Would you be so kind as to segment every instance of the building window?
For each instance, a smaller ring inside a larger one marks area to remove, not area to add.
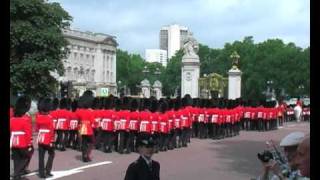
[[[86,81],[90,81],[90,70],[88,69],[87,68],[85,77]]]
[[[78,78],[78,68],[74,68],[74,71],[73,76],[74,80],[77,80]]]
[[[66,76],[68,80],[71,80],[72,78],[72,68],[70,67],[67,68]]]
[[[110,75],[110,82],[113,82],[113,72],[111,72]]]
[[[106,80],[108,83],[109,81],[109,71],[107,71]]]
[[[74,52],[74,60],[77,60],[77,54],[78,53]]]
[[[94,80],[95,70],[92,70],[91,73],[91,80],[93,83]]]

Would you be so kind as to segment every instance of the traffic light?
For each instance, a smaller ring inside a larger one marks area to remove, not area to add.
[[[60,84],[60,88],[61,98],[69,96],[68,95],[68,86],[67,82],[61,82]]]

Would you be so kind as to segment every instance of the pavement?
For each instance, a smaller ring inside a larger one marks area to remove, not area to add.
[[[188,147],[180,148],[165,152],[161,152],[154,154],[153,159],[159,162],[161,166],[160,171],[160,179],[165,180],[216,180],[247,180],[257,177],[262,171],[261,163],[257,158],[257,153],[262,151],[266,148],[265,141],[272,139],[278,144],[282,138],[291,132],[296,131],[300,131],[306,133],[310,133],[310,124],[307,122],[290,122],[285,124],[277,130],[263,132],[253,131],[240,131],[240,135],[219,140],[205,139],[200,139],[192,138]],[[53,177],[46,179],[85,180],[100,180],[104,179],[113,180],[119,180],[124,179],[126,169],[131,162],[135,161],[138,157],[138,153],[124,154],[120,154],[116,152],[110,153],[106,153],[96,150],[92,151],[93,161],[89,163],[83,163],[81,160],[81,152],[69,149],[63,152],[56,151],[53,167]],[[38,152],[36,146],[35,151],[30,164],[29,168],[32,172],[26,176],[31,180],[39,179],[37,175],[38,163]],[[10,163],[10,175],[13,171],[12,160]]]

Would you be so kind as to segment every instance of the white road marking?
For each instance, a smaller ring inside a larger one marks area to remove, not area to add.
[[[84,171],[82,170],[89,168],[103,165],[110,164],[113,162],[111,161],[103,161],[105,162],[101,162],[88,165],[83,166],[68,170],[62,171],[52,171],[53,177],[47,178],[45,179],[48,180],[52,180],[60,178],[74,174],[79,173]],[[26,177],[36,175],[39,173],[37,172],[33,172],[26,175],[24,176]]]

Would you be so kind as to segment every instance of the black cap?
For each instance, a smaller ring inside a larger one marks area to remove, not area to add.
[[[152,136],[146,135],[140,135],[137,137],[136,146],[139,147],[143,146],[148,147],[154,147],[156,144],[156,142]]]

